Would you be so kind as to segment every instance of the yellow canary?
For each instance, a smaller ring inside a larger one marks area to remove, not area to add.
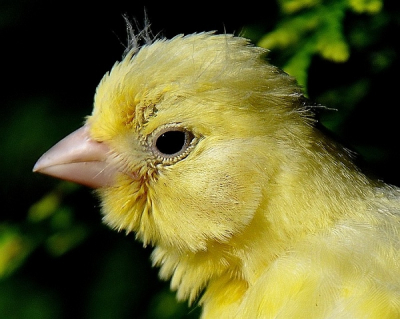
[[[293,78],[266,62],[264,49],[251,45],[248,40],[228,34],[200,33],[170,39],[156,39],[141,46],[137,44],[139,36],[133,37],[126,54],[101,81],[96,92],[93,112],[87,119],[85,125],[61,141],[41,157],[35,167],[36,171],[96,188],[102,203],[103,220],[113,228],[135,233],[144,244],[155,246],[152,256],[153,265],[160,267],[160,278],[171,279],[171,288],[177,291],[178,299],[192,302],[199,298],[203,318],[400,318],[400,189],[369,178],[354,165],[348,151],[316,129],[313,111]]]

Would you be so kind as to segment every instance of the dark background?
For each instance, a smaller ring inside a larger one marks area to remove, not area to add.
[[[142,25],[145,9],[151,23],[153,32],[170,38],[178,34],[213,30],[238,34],[245,28],[256,43],[259,36],[274,29],[283,17],[277,1],[270,1],[266,10],[264,1],[259,5],[247,3],[237,7],[191,2],[186,5],[177,5],[166,2],[160,4],[129,1],[114,1],[103,4],[82,1],[57,2],[56,1],[0,1],[1,77],[0,106],[1,148],[0,167],[1,179],[0,194],[3,207],[0,214],[0,318],[197,318],[199,309],[176,303],[167,283],[160,282],[149,260],[150,248],[143,249],[134,239],[134,235],[114,232],[102,224],[98,201],[89,190],[43,176],[32,174],[31,170],[38,157],[56,142],[82,124],[85,115],[91,112],[94,92],[100,79],[122,55],[126,38],[123,13],[135,19]],[[351,45],[351,56],[347,62],[339,64],[315,56],[309,70],[308,93],[310,99],[338,110],[321,112],[321,122],[333,130],[333,134],[361,156],[357,159],[365,170],[395,185],[400,185],[399,154],[398,150],[399,122],[398,112],[399,78],[398,40],[400,17],[398,8],[386,2],[383,10],[375,16],[349,12],[344,20],[343,27]],[[270,62],[284,66],[279,51],[271,51]],[[359,46],[354,38],[359,28],[362,39],[367,44]]]

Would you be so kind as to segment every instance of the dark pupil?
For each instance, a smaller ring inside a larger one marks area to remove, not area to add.
[[[181,131],[168,131],[159,136],[156,142],[156,146],[160,152],[169,155],[174,154],[180,151],[184,147],[185,143],[185,132]]]

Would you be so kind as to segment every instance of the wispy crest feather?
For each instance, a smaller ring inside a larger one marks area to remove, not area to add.
[[[158,36],[154,36],[151,30],[151,25],[146,13],[145,11],[144,16],[144,25],[142,29],[136,20],[131,21],[126,13],[123,16],[126,24],[127,40],[127,44],[123,53],[123,58],[125,58],[128,53],[134,54],[144,45],[151,45]]]

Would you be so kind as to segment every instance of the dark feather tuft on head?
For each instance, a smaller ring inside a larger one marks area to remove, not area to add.
[[[134,19],[132,22],[126,13],[123,16],[126,24],[127,36],[127,44],[124,51],[123,56],[124,57],[131,52],[135,53],[139,50],[141,46],[146,45],[151,45],[157,37],[153,35],[150,27],[151,25],[147,16],[146,11],[144,14],[144,24],[143,28],[140,28],[138,22]]]

